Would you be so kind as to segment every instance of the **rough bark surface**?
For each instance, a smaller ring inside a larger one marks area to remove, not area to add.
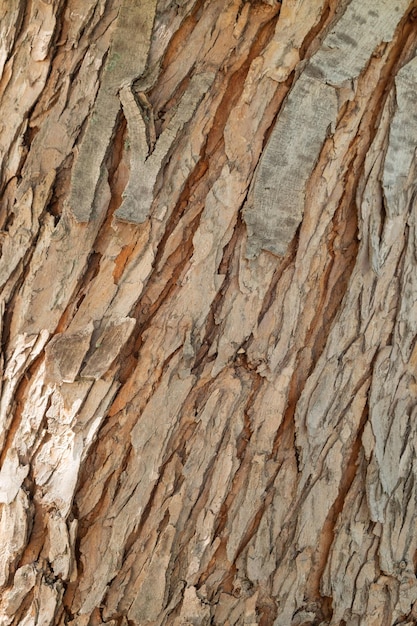
[[[144,625],[383,626],[417,624],[417,372],[417,265],[416,182],[417,2],[408,0],[225,0],[0,0],[1,367],[0,424],[0,625],[140,626]]]

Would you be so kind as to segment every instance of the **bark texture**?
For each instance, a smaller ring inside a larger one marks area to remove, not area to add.
[[[144,625],[407,626],[417,623],[417,346],[417,226],[416,222],[417,72],[417,2],[408,0],[209,0],[0,0],[1,367],[0,424],[0,626],[140,626]]]

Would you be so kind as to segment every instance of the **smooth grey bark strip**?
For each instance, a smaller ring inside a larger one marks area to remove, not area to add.
[[[111,142],[120,108],[119,92],[124,86],[129,85],[145,72],[156,9],[157,0],[143,0],[139,2],[124,2],[118,17],[115,33],[92,115],[89,120],[87,128],[73,172],[71,183],[71,190],[68,205],[77,221],[82,222],[89,221],[93,208],[95,194],[105,156]]]
[[[356,0],[351,2],[342,16],[333,29],[324,40],[322,45],[310,62],[310,67],[317,77],[320,76],[322,80],[340,87],[344,82],[357,78],[365,68],[371,55],[380,43],[391,41],[398,24],[409,4],[408,0],[382,0],[376,3],[371,0]]]
[[[252,199],[245,208],[243,214],[248,230],[247,258],[255,258],[263,248],[277,255],[284,255],[302,219],[304,208],[305,185],[319,156],[328,127],[335,121],[337,112],[337,98],[335,89],[311,77],[302,76],[289,96],[264,152],[255,180]]]
[[[412,174],[411,169],[417,146],[417,114],[415,106],[417,89],[417,56],[399,71],[395,80],[396,92],[396,111],[390,127],[389,142],[384,166],[383,181],[384,192],[387,203],[387,212],[389,217],[394,217],[404,211],[407,205],[407,196],[410,190],[410,185],[406,183]]]

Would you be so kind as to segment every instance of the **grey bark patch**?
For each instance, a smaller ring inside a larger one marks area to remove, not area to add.
[[[88,123],[85,137],[82,143],[77,161],[74,167],[71,183],[71,192],[69,203],[72,212],[79,222],[85,222],[89,221],[93,206],[98,182],[100,178],[103,162],[114,132],[117,116],[120,106],[119,98],[108,90],[102,89],[98,94],[93,114]]]
[[[136,4],[125,0],[120,8],[116,28],[94,108],[89,121],[72,174],[70,195],[68,204],[70,209],[78,222],[88,222],[93,212],[97,186],[101,175],[106,154],[109,149],[115,129],[118,114],[121,105],[118,93],[123,86],[129,85],[145,71],[156,8],[156,0],[148,0]]]
[[[288,99],[272,133],[257,170],[252,196],[243,212],[248,232],[247,257],[252,258],[258,255],[262,248],[277,255],[284,255],[302,219],[305,199],[305,186],[313,170],[326,137],[326,133],[330,124],[335,121],[337,113],[337,98],[335,89],[311,77],[305,75],[300,78]]]
[[[383,179],[383,187],[387,205],[387,212],[390,217],[397,215],[405,209],[407,204],[407,191],[409,187],[407,183],[417,147],[417,122],[414,111],[417,89],[417,56],[399,71],[395,81],[397,108],[390,127],[389,142],[384,166]]]
[[[374,0],[357,0],[350,3],[343,15],[325,39],[321,47],[311,60],[311,71],[321,72],[326,81],[335,85],[341,85],[344,81],[357,78],[366,66],[372,53],[380,43],[391,40],[401,17],[408,5],[408,0],[380,0],[376,12]]]

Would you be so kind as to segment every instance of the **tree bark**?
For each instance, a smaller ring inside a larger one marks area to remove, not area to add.
[[[0,625],[140,626],[144,625],[385,626],[417,623],[417,425],[417,319],[416,184],[417,2],[408,0],[251,0],[31,0],[0,0],[1,302],[2,375],[0,402]]]

